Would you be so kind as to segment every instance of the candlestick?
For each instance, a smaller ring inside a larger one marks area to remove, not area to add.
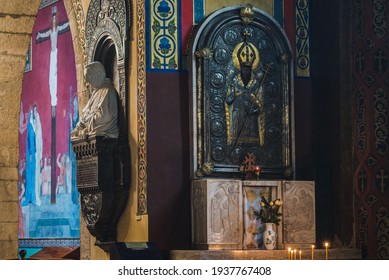
[[[291,257],[291,248],[289,247],[287,252],[288,254],[287,253],[288,259],[289,260],[293,259]]]
[[[294,260],[298,259],[297,258],[297,251],[298,250],[294,249]]]
[[[328,251],[329,243],[327,242],[326,241],[325,246],[326,260],[328,260]]]
[[[301,261],[302,259],[302,252],[303,251],[299,250],[299,257]]]
[[[312,247],[312,260],[314,260],[314,251],[315,245],[310,246]]]

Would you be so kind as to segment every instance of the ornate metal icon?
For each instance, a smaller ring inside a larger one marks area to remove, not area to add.
[[[199,25],[193,38],[192,53],[192,70],[193,116],[193,131],[196,136],[193,140],[193,153],[194,177],[211,176],[240,177],[239,168],[247,154],[253,154],[261,168],[264,177],[281,178],[292,169],[292,148],[291,111],[292,90],[291,86],[292,64],[290,45],[282,29],[273,18],[250,5],[221,9],[208,17]]]

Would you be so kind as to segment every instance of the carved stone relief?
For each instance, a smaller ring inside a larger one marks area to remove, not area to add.
[[[208,237],[210,243],[234,244],[239,239],[240,235],[235,226],[239,221],[239,212],[240,208],[239,202],[240,190],[239,185],[235,184],[232,182],[217,182],[210,184],[209,199],[211,213],[209,222],[210,230]]]
[[[309,248],[311,244],[315,244],[316,237],[315,220],[315,197],[314,184],[313,182],[291,181],[285,181],[282,190],[282,194],[284,202],[283,207],[283,214],[284,240],[285,244],[306,244]]]
[[[192,188],[192,240],[195,247],[199,249],[240,249],[242,242],[242,192],[241,181],[231,180],[218,180],[205,180],[193,181]]]

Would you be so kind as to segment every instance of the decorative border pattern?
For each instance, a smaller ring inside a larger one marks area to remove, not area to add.
[[[295,38],[296,58],[296,75],[299,77],[310,77],[310,52],[309,29],[309,4],[310,6],[309,0],[301,0],[296,2],[296,11],[295,26],[296,24]]]
[[[357,149],[360,154],[361,154],[365,151],[366,145],[366,126],[367,128],[366,119],[366,95],[363,89],[359,89],[357,92],[356,97],[356,111],[357,133]]]
[[[74,13],[76,19],[78,34],[79,43],[81,47],[83,63],[85,65],[87,60],[86,55],[85,44],[86,46],[85,35],[85,19],[83,10],[81,0],[71,0]],[[86,84],[85,77],[84,78],[84,84]]]
[[[55,247],[76,246],[80,246],[80,239],[19,239],[18,243],[19,247],[35,248],[40,247],[49,247],[53,246]]]
[[[137,92],[138,96],[137,107],[138,139],[138,177],[137,200],[137,214],[142,215],[147,213],[147,150],[146,111],[146,74],[145,41],[145,0],[139,0],[137,7],[137,29],[138,33],[137,38],[137,49],[138,61]]]
[[[389,212],[387,208],[383,206],[377,210],[376,215],[377,223],[377,227],[381,229],[377,233],[376,239],[377,241],[377,256],[381,259],[385,260],[389,259],[389,253],[387,249],[389,246]]]
[[[389,142],[388,119],[388,95],[386,91],[382,87],[378,87],[374,93],[374,98],[375,114],[374,118],[375,130],[375,151],[382,156],[389,152]]]
[[[359,209],[358,213],[358,217],[359,229],[358,233],[359,243],[359,247],[363,250],[361,251],[366,251],[368,246],[368,232],[369,234],[368,225],[368,212],[363,206]]]
[[[373,0],[373,29],[374,34],[380,39],[381,38],[387,33],[387,28],[386,9],[386,5],[387,1],[385,0]]]
[[[148,62],[149,60],[148,70],[177,71],[180,69],[180,29],[179,25],[180,9],[179,1],[175,0],[148,0],[148,5],[147,12],[148,16],[147,29],[149,38],[148,43]]]
[[[389,113],[388,96],[389,80],[387,74],[389,56],[387,36],[387,5],[385,0],[352,0],[352,40],[353,50],[352,54],[353,76],[353,93],[354,97],[353,110],[354,158],[355,156],[354,182],[355,204],[354,209],[355,217],[359,218],[355,220],[356,240],[362,250],[362,258],[388,259],[389,245],[388,239],[389,233],[387,229],[389,204],[387,198],[389,187],[389,172],[388,168],[389,158],[389,131],[388,127]]]

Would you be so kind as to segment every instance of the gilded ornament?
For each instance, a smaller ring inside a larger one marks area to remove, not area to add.
[[[147,169],[147,145],[146,108],[146,71],[145,64],[146,66],[145,43],[146,40],[145,35],[145,1],[143,0],[138,1],[136,10],[137,16],[136,21],[138,33],[137,34],[137,58],[138,62],[137,71],[138,71],[137,86],[138,95],[137,106],[138,134],[138,140],[143,138],[142,145],[138,146],[138,174]],[[138,176],[138,186],[137,193],[138,191],[137,204],[137,214],[142,215],[147,213],[147,174],[145,171],[143,176]]]
[[[240,15],[245,25],[249,24],[253,21],[254,17],[253,6],[250,4],[246,4],[240,11]]]
[[[213,55],[213,50],[209,48],[204,48],[199,50],[198,50],[194,53],[197,58],[199,58],[210,59]]]
[[[213,172],[214,168],[214,167],[213,163],[209,162],[207,162],[205,163],[201,166],[197,172],[197,175],[201,177],[203,176],[207,176],[211,174]]]
[[[236,69],[240,69],[241,68],[241,64],[244,64],[252,67],[252,70],[254,70],[258,67],[260,60],[260,56],[257,48],[251,43],[240,42],[234,49],[232,56],[233,62]],[[249,57],[246,61],[242,61],[245,60],[246,53],[245,52],[246,47],[248,50],[248,57]]]

